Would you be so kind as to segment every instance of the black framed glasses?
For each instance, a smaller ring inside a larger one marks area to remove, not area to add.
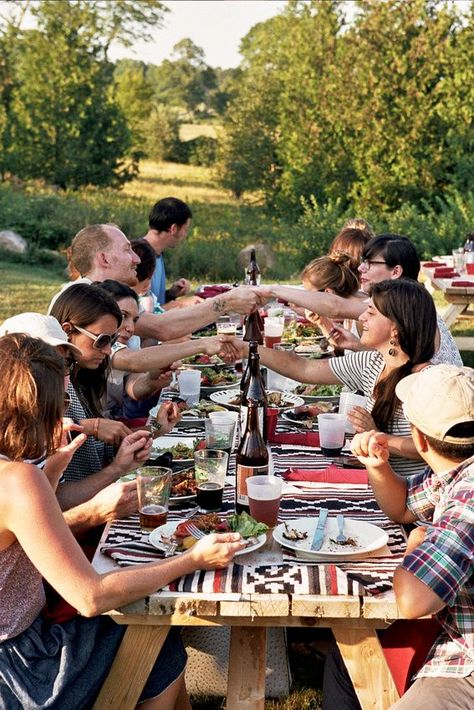
[[[85,329],[74,324],[74,328],[79,332],[85,335],[94,341],[93,348],[100,350],[104,348],[109,346],[113,346],[117,341],[121,334],[118,332],[111,334],[102,333],[97,335]]]
[[[362,259],[361,262],[361,267],[362,265],[368,270],[370,269],[372,265],[377,264],[382,264],[386,266],[387,266],[386,262],[384,260],[380,260]]]

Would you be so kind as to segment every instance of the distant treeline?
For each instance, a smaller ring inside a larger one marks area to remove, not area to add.
[[[237,196],[256,190],[274,212],[299,217],[310,203],[316,211],[338,203],[340,210],[376,215],[380,218],[404,209],[423,213],[467,200],[474,172],[474,3],[464,6],[448,0],[363,0],[346,4],[338,0],[290,1],[280,14],[253,27],[241,43],[243,64],[236,70],[217,70],[205,64],[203,51],[187,38],[175,45],[173,58],[157,66],[126,59],[113,64],[107,57],[111,42],[131,43],[153,31],[156,39],[167,7],[155,0],[130,0],[126,3],[104,3],[99,0],[10,2],[11,14],[0,19],[0,179],[38,179],[65,189],[86,185],[119,186],[137,174],[140,157],[215,165],[217,179]],[[218,126],[217,137],[203,136],[184,142],[178,134],[181,122],[212,121]],[[36,17],[36,29],[22,30],[22,13],[27,5]]]

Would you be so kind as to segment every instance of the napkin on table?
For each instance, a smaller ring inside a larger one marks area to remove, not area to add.
[[[301,446],[320,447],[319,432],[309,432],[293,433],[276,433],[269,439],[269,443],[274,444],[303,445]]]
[[[282,476],[286,481],[293,481],[314,482],[330,484],[349,484],[368,485],[368,475],[366,470],[359,469],[339,468],[333,465],[329,465],[325,470],[289,468]]]
[[[456,281],[452,281],[451,286],[454,287],[473,287],[474,285],[474,281],[464,280],[458,280]]]

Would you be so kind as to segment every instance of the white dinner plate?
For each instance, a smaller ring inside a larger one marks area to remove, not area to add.
[[[194,442],[197,437],[170,437],[164,436],[156,438],[153,442],[151,452],[154,458],[155,457],[159,456],[167,450],[180,443],[185,445],[192,449],[194,446]],[[173,462],[186,463],[194,463],[194,455],[189,458],[176,458],[173,454]],[[152,458],[151,454],[149,458]]]
[[[168,538],[172,536],[178,525],[181,521],[170,521],[165,524],[153,530],[149,536],[149,542],[156,548],[160,550],[164,550],[167,544],[163,542],[162,537]],[[235,556],[238,556],[252,552],[258,549],[264,545],[266,541],[266,534],[262,533],[257,537],[257,541],[253,544],[236,553]],[[177,552],[176,554],[181,554],[181,552]]]
[[[315,558],[345,558],[359,555],[377,550],[385,546],[388,540],[388,535],[386,531],[372,524],[365,522],[344,517],[344,534],[349,538],[353,538],[357,546],[339,545],[331,541],[336,539],[338,532],[336,516],[328,517],[325,529],[324,540],[321,548],[317,551],[310,550],[318,519],[318,515],[310,518],[302,518],[286,521],[288,528],[309,533],[305,539],[298,541],[288,540],[282,536],[286,529],[283,523],[279,524],[273,531],[273,537],[282,546]]]
[[[240,407],[240,404],[229,404],[240,393],[233,391],[219,391],[211,394],[210,399],[216,403],[227,407],[232,410],[239,411]],[[280,392],[282,395],[282,405],[278,408],[281,410],[292,408],[303,405],[305,401],[300,397],[290,392]],[[274,405],[269,404],[272,408]],[[271,391],[267,391],[268,395]]]

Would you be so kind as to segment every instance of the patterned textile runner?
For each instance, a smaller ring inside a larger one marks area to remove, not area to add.
[[[370,488],[343,486],[331,487],[330,482],[323,487],[298,482],[289,492],[283,493],[280,512],[280,521],[317,516],[320,507],[328,508],[330,514],[341,513],[350,518],[371,523],[386,530],[389,536],[388,547],[391,554],[380,557],[369,557],[363,560],[328,562],[321,563],[310,559],[298,559],[292,550],[283,548],[283,563],[267,565],[247,565],[244,558],[239,562],[239,558],[225,570],[195,572],[171,583],[163,590],[174,592],[199,592],[224,594],[279,593],[291,594],[376,595],[391,589],[394,570],[401,560],[405,545],[405,535],[401,526],[390,521],[378,507]],[[163,554],[148,543],[148,535],[140,530],[138,515],[112,523],[106,540],[101,549],[103,553],[112,557],[121,567],[163,559]],[[291,467],[301,469],[326,469],[330,462],[320,454],[319,450],[311,447],[280,444],[271,446],[275,474],[281,474]],[[183,520],[194,507],[194,502],[186,501],[169,511],[168,521]],[[234,485],[227,484],[224,491],[223,516],[234,511]],[[231,477],[235,469],[235,456],[231,455],[229,470]],[[190,429],[182,429],[177,435],[187,435]],[[197,434],[193,427],[192,434]]]

